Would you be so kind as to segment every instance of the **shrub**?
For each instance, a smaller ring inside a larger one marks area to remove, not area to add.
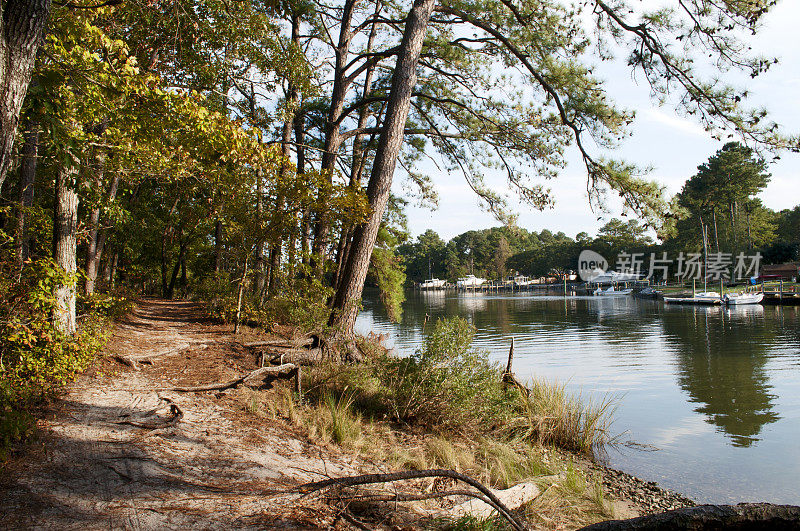
[[[81,315],[80,331],[72,337],[66,337],[56,329],[50,318],[55,306],[54,285],[70,281],[52,260],[47,259],[27,264],[20,275],[3,275],[4,279],[18,277],[20,282],[5,284],[0,308],[0,457],[13,444],[24,439],[31,433],[32,419],[30,412],[38,403],[57,392],[86,368],[103,345],[105,337],[102,325],[102,315],[113,315],[127,307],[127,303],[114,297],[100,296],[81,301],[81,308],[89,312]],[[5,260],[2,266],[9,267]]]
[[[500,379],[499,367],[488,360],[488,354],[471,347],[474,329],[467,321],[459,317],[449,320],[438,321],[425,343],[424,348],[407,358],[385,357],[379,362],[380,366],[376,373],[387,390],[389,409],[396,420],[401,422],[422,424],[432,428],[461,431],[481,427],[502,421],[509,412],[506,405],[517,390],[506,390]]]
[[[567,392],[564,385],[537,380],[530,383],[530,397],[502,382],[500,365],[489,361],[488,354],[472,347],[474,328],[462,318],[437,322],[421,350],[406,358],[399,358],[384,351],[358,365],[324,364],[306,372],[307,397],[313,402],[320,403],[326,395],[339,396],[347,394],[354,410],[369,418],[390,418],[397,422],[421,427],[433,432],[460,434],[490,434],[503,440],[551,445],[591,455],[595,449],[610,441],[608,428],[614,404],[608,399],[595,404]],[[535,462],[499,467],[505,469],[536,467]],[[487,462],[503,461],[501,454],[483,455]]]
[[[262,301],[260,294],[253,294],[253,286],[246,286],[243,299],[240,320],[245,323],[251,323],[263,326],[274,323],[292,326],[304,331],[318,330],[325,326],[330,310],[325,303],[332,294],[332,289],[324,285],[318,279],[298,280],[291,289],[286,289]],[[212,318],[229,323],[235,320],[238,301],[238,279],[232,278],[228,272],[221,272],[216,275],[210,275],[204,278],[193,287],[193,300],[205,302],[209,314]]]

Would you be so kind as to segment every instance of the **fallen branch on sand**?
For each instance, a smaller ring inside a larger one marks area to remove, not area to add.
[[[158,415],[159,411],[164,409],[165,406],[160,406],[145,412],[120,421],[115,421],[114,424],[122,424],[129,425],[146,429],[159,429],[169,427],[178,423],[183,417],[183,413],[181,409],[170,400],[162,397],[161,400],[166,402],[169,406],[169,416],[165,418]]]
[[[172,390],[182,392],[196,392],[218,390],[223,390],[235,387],[241,384],[250,387],[257,387],[263,385],[268,378],[289,378],[293,376],[297,379],[295,386],[297,391],[299,387],[300,375],[300,367],[291,363],[286,363],[278,366],[270,366],[264,367],[254,370],[247,374],[229,381],[198,386],[186,387],[178,387],[172,388]]]
[[[360,485],[391,482],[401,480],[431,477],[447,477],[466,483],[479,490],[485,502],[492,506],[515,530],[524,531],[525,527],[510,511],[498,497],[491,490],[472,478],[452,470],[438,469],[431,470],[405,471],[391,473],[369,474],[328,479],[304,484],[299,486],[296,490],[302,493],[309,493],[331,487],[350,487]]]

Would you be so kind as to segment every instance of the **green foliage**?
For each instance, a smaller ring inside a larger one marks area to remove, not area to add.
[[[686,216],[677,223],[676,234],[673,244],[696,250],[703,249],[703,232],[707,233],[705,242],[710,251],[731,252],[761,248],[771,244],[775,237],[774,215],[767,210],[756,196],[765,188],[770,179],[766,163],[753,149],[734,142],[726,144],[698,168],[698,172],[686,182],[678,197],[678,204],[685,210]]]
[[[69,278],[50,260],[41,260],[26,265],[17,279],[8,266],[8,260],[2,263],[5,269],[0,290],[1,295],[0,306],[0,455],[12,444],[25,439],[31,432],[31,410],[42,400],[52,396],[87,368],[105,342],[104,318],[117,315],[128,307],[124,301],[110,296],[93,298],[83,302],[82,307],[88,312],[83,314],[81,327],[75,336],[67,337],[60,333],[50,320],[55,307],[54,286],[75,281]]]
[[[399,322],[402,312],[402,303],[405,299],[404,286],[406,277],[402,261],[399,257],[395,256],[392,250],[379,247],[375,247],[371,259],[371,269],[380,292],[380,299],[385,308],[390,319],[394,322]]]
[[[471,347],[474,329],[465,319],[457,318],[437,322],[432,332],[426,340],[424,348],[407,358],[386,358],[383,363],[383,369],[378,375],[389,392],[388,400],[392,414],[396,420],[407,423],[415,423],[446,430],[464,430],[473,429],[485,423],[500,422],[505,415],[503,405],[509,399],[499,379],[498,367],[488,360],[488,354]]]
[[[326,302],[332,294],[332,289],[314,278],[295,282],[291,289],[287,289],[263,301],[258,293],[253,292],[254,273],[250,272],[245,282],[247,288],[243,297],[241,318],[242,322],[265,326],[275,323],[292,326],[304,331],[321,331],[326,325],[328,316],[330,311]],[[237,307],[239,279],[232,279],[226,271],[216,275],[208,275],[192,286],[192,295],[194,299],[205,303],[210,317],[229,323],[234,321]]]

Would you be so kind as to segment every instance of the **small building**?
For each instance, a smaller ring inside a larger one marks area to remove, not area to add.
[[[789,281],[796,282],[799,277],[800,279],[800,262],[790,262],[790,263],[767,265],[763,265],[760,271],[761,277],[767,277],[771,279],[781,279],[785,281]]]

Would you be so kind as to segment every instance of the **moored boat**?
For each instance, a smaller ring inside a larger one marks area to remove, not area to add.
[[[474,288],[480,286],[486,282],[486,279],[473,276],[475,275],[468,275],[467,277],[463,277],[458,279],[456,284],[458,288]]]
[[[594,291],[594,295],[601,296],[622,296],[629,295],[634,291],[630,288],[622,289],[618,290],[613,286],[612,286],[605,290],[598,288]]]
[[[759,304],[763,300],[764,294],[760,292],[756,293],[747,293],[729,294],[725,296],[724,300],[726,304],[734,305]]]
[[[433,278],[424,281],[420,285],[420,289],[439,289],[444,288],[446,284],[446,280],[441,280],[437,278]]]

